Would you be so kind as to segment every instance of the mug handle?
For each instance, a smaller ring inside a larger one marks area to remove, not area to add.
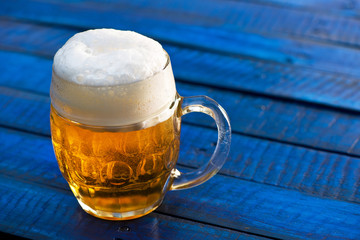
[[[205,165],[194,171],[186,173],[183,173],[175,169],[171,172],[174,180],[170,190],[179,190],[194,187],[203,183],[216,174],[224,164],[229,152],[231,143],[231,128],[228,116],[224,109],[214,100],[206,96],[193,96],[191,97],[182,97],[181,102],[181,115],[185,115],[192,112],[199,112],[204,113],[212,117],[216,123],[218,131],[218,138],[215,150],[209,161]]]

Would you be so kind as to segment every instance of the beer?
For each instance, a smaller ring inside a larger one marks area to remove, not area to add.
[[[158,205],[171,184],[168,180],[171,171],[174,167],[178,156],[179,146],[180,123],[176,112],[167,120],[156,125],[142,130],[127,132],[120,132],[112,128],[93,129],[72,122],[60,116],[52,106],[51,111],[51,130],[54,149],[61,172],[68,182],[74,194],[88,213],[108,219],[114,219],[105,213],[122,212],[123,219],[127,219],[126,213],[140,211],[141,215],[146,214]]]
[[[171,185],[172,181],[170,174],[176,163],[179,151],[180,119],[178,112],[179,97],[176,92],[174,79],[167,54],[158,43],[137,33],[107,29],[94,30],[74,35],[54,56],[53,74],[50,93],[52,102],[51,109],[51,129],[54,151],[61,171],[84,210],[95,216],[106,219],[129,219],[143,215],[157,207],[161,202],[165,193]]]
[[[160,205],[168,189],[182,189],[199,185],[214,175],[223,164],[229,151],[231,131],[226,113],[216,102],[206,97],[183,98],[177,94],[169,56],[158,42],[134,32],[109,29],[88,30],[75,35],[55,54],[50,92],[51,102],[50,124],[53,146],[59,167],[82,208],[88,213],[100,218],[112,220],[122,220],[136,218],[151,212]],[[209,115],[215,119],[219,130],[218,145],[208,165],[193,172],[181,174],[175,167],[179,153],[181,115],[191,112],[201,112]]]

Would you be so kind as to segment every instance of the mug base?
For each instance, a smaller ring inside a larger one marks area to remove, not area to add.
[[[94,209],[85,204],[78,199],[78,201],[83,210],[89,214],[95,217],[106,220],[120,221],[123,220],[129,220],[138,218],[148,214],[155,210],[161,203],[162,199],[147,207],[146,208],[132,211],[124,212],[108,212]]]

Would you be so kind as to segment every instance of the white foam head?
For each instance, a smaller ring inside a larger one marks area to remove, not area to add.
[[[79,33],[70,38],[62,48],[58,50],[54,58],[53,69],[53,74],[50,93],[53,107],[63,116],[80,123],[99,126],[120,126],[138,123],[157,115],[170,107],[175,98],[176,92],[174,79],[169,58],[167,54],[159,43],[135,32],[110,29],[97,29]]]

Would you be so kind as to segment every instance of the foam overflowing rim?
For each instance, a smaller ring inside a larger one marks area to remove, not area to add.
[[[86,128],[94,130],[103,131],[119,131],[123,132],[139,130],[154,126],[157,124],[166,120],[172,115],[173,115],[178,106],[181,101],[181,97],[177,93],[175,87],[175,93],[172,100],[169,101],[146,119],[141,121],[122,125],[104,124],[106,125],[98,125],[90,123],[83,123],[77,119],[73,119],[64,112],[57,110],[57,106],[54,101],[50,90],[51,105],[56,114],[63,119],[76,125]],[[104,89],[116,87],[121,87],[121,85],[126,85],[131,87],[133,84],[137,84],[140,82],[150,80],[163,73],[170,67],[171,69],[171,63],[170,58],[167,52],[163,49],[167,59],[166,63],[162,69],[153,75],[143,79],[127,84],[101,85],[85,85],[65,79],[58,75],[54,69],[54,65],[52,68],[54,76],[55,75],[63,81],[64,81],[71,86],[85,86],[92,89]]]

